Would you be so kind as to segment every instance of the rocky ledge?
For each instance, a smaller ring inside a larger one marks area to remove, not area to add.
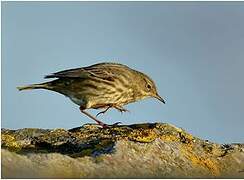
[[[1,139],[2,137],[2,177],[5,178],[244,178],[244,144],[218,144],[203,140],[193,136],[182,129],[168,124],[157,123],[149,124],[119,125],[119,126],[102,129],[98,126],[89,124],[76,128],[68,130],[62,129],[37,129],[29,128],[16,130],[2,129]]]

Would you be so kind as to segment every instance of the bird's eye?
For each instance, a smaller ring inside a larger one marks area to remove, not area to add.
[[[151,85],[149,84],[148,83],[147,87],[150,91],[151,88]]]

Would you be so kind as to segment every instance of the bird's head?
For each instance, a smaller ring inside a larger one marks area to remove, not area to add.
[[[147,97],[152,97],[157,99],[165,104],[165,100],[158,94],[156,86],[154,82],[151,78],[146,75],[142,73],[141,74],[141,79],[139,87],[140,87],[140,91],[142,95],[142,96]]]

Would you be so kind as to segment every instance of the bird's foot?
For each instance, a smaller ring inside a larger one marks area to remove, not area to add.
[[[96,121],[96,123],[104,128],[107,128],[108,126],[108,125],[97,119],[87,112],[85,111],[81,108],[80,107],[80,111],[95,121]]]
[[[130,111],[120,106],[115,106],[114,108],[121,112],[121,113],[126,112],[130,112]]]
[[[104,129],[109,128],[109,125],[101,122],[97,124],[99,125]]]
[[[105,110],[98,113],[97,113],[96,117],[101,114],[103,114],[108,111],[111,107],[112,106],[108,106]]]
[[[122,124],[122,122],[117,122],[111,125],[109,126],[115,127],[120,124]]]
[[[115,123],[110,125],[103,123],[98,123],[98,125],[102,126],[103,129],[114,127],[119,126],[117,125],[122,124],[122,122],[117,122]]]
[[[106,124],[99,120],[94,117],[83,109],[81,108],[83,107],[80,107],[80,111],[95,121],[97,121],[95,122],[103,128],[115,127],[116,126],[122,122],[117,122],[111,125]],[[109,107],[104,111],[106,112],[110,107]],[[103,111],[102,113],[104,113]]]

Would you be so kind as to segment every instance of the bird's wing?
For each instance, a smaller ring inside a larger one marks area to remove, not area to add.
[[[71,78],[86,78],[91,77],[91,76],[108,80],[112,80],[114,76],[119,73],[119,68],[121,68],[121,66],[128,67],[126,66],[114,63],[99,63],[101,64],[96,64],[91,66],[80,68],[66,70],[54,73],[50,75],[45,76],[45,78],[60,78],[64,77]]]
[[[82,77],[84,78],[89,76],[90,74],[87,72],[82,68],[77,68],[73,69],[70,69],[62,71],[57,72],[49,75],[45,76],[45,78],[65,78],[63,77],[71,78]]]

